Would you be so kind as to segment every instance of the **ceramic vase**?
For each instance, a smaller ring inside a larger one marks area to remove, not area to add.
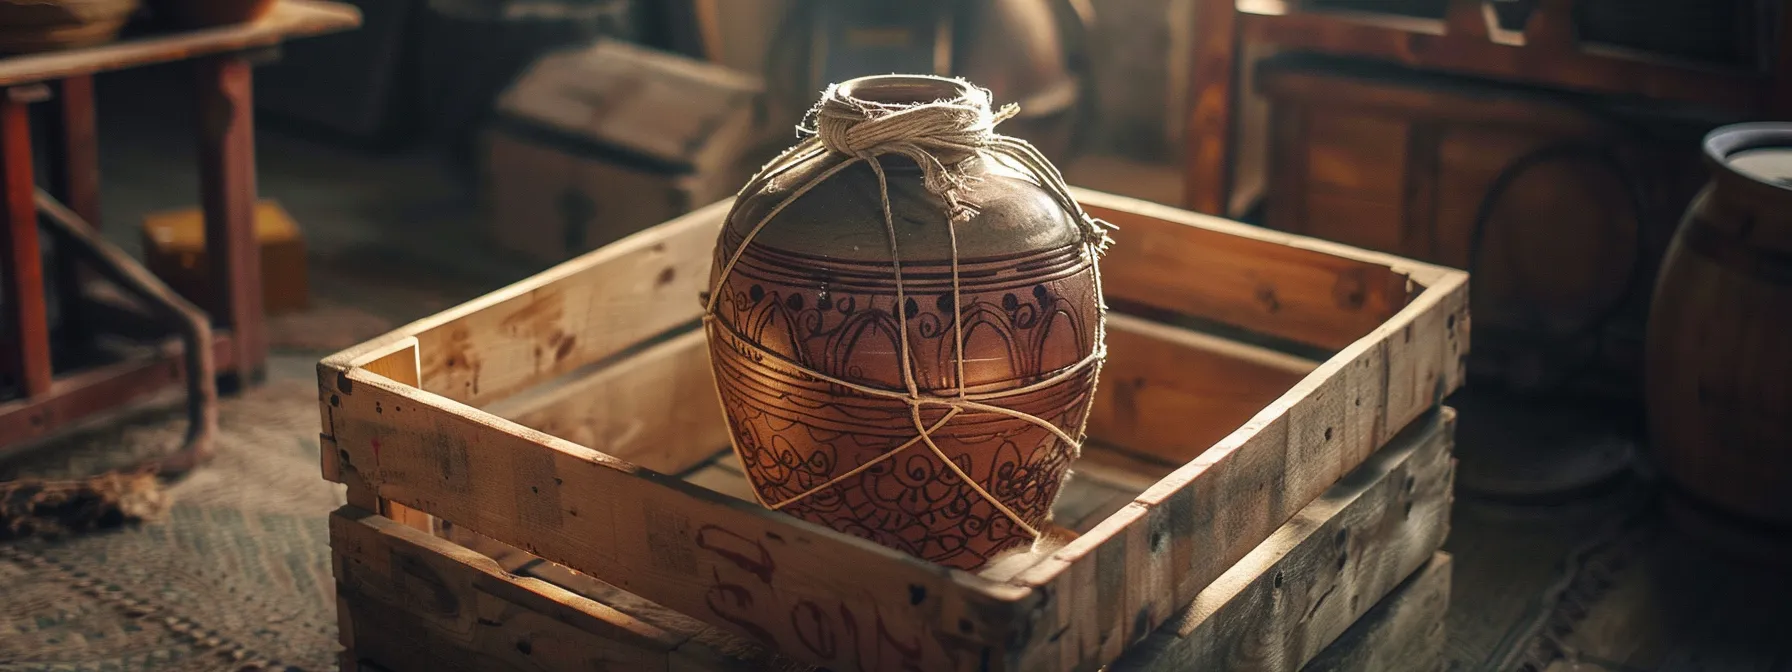
[[[762,505],[944,565],[970,570],[1007,551],[1027,547],[1044,526],[1079,446],[1025,416],[1045,421],[1080,442],[1098,372],[1087,364],[1102,343],[1096,257],[1081,221],[1011,159],[980,151],[953,166],[972,179],[963,197],[981,209],[967,221],[948,222],[946,202],[926,189],[915,161],[895,154],[876,158],[886,171],[895,242],[885,224],[878,178],[864,161],[826,178],[748,235],[787,195],[847,158],[830,151],[764,176],[742,194],[719,237],[711,286],[744,243],[739,259],[717,289],[709,332],[712,366],[737,453]],[[849,96],[901,104],[971,95],[964,82],[934,77],[889,76],[851,80]],[[907,393],[900,329],[906,319],[912,378],[921,397],[933,400],[970,399],[1004,410],[955,408],[949,401],[918,404],[918,422],[908,400],[861,393],[860,388]],[[894,267],[899,259],[904,283],[899,302]],[[956,350],[963,334],[962,381]],[[954,232],[958,281],[953,289]]]

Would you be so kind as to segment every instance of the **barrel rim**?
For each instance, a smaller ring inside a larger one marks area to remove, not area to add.
[[[1728,163],[1731,156],[1747,150],[1781,147],[1792,150],[1792,123],[1778,122],[1756,122],[1727,125],[1713,130],[1706,135],[1703,145],[1705,158],[1716,173],[1716,178],[1743,185],[1750,189],[1761,190],[1780,196],[1792,195],[1792,185],[1767,181],[1735,169]]]

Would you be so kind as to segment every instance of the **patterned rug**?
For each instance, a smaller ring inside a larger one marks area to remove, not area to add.
[[[324,482],[319,475],[314,367],[319,354],[276,356],[267,384],[223,401],[216,460],[167,491],[173,504],[164,516],[132,527],[59,540],[34,539],[0,546],[0,671],[334,670],[338,648],[326,515],[345,500],[340,486]],[[130,414],[107,419],[66,436],[27,461],[0,467],[0,479],[28,475],[56,478],[96,472],[175,446],[184,428],[178,397],[170,397]]]

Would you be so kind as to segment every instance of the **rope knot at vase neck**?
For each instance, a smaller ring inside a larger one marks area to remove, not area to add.
[[[964,220],[975,213],[974,207],[960,199],[970,179],[957,165],[1004,139],[995,132],[995,125],[1019,112],[1013,104],[992,111],[990,92],[961,80],[927,76],[874,76],[831,85],[808,115],[809,124],[801,130],[812,134],[829,151],[870,161],[883,154],[897,154],[910,158],[922,169],[925,188],[948,201],[954,219]]]

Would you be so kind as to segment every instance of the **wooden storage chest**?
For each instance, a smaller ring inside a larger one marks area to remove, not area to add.
[[[1470,270],[1475,276],[1476,351],[1471,371],[1524,389],[1593,382],[1631,398],[1640,375],[1643,325],[1657,268],[1679,216],[1706,179],[1695,150],[1710,121],[1676,110],[1619,107],[1561,93],[1297,52],[1260,62],[1255,76],[1270,106],[1270,153],[1264,221],[1273,228]]]
[[[1293,670],[1320,656],[1331,669],[1434,669],[1449,564],[1438,551],[1448,528],[1453,413],[1440,400],[1461,384],[1468,343],[1467,276],[1461,272],[1093,192],[1076,192],[1085,207],[1121,228],[1102,269],[1110,303],[1109,355],[1082,459],[1055,512],[1057,529],[1040,551],[972,573],[947,569],[765,509],[728,493],[740,489],[696,320],[726,202],[704,208],[327,359],[318,366],[324,476],[348,486],[349,504],[331,518],[345,669],[642,669],[1024,670],[1236,668]],[[1338,637],[1380,644],[1320,651]],[[1345,630],[1371,609],[1382,615]]]

